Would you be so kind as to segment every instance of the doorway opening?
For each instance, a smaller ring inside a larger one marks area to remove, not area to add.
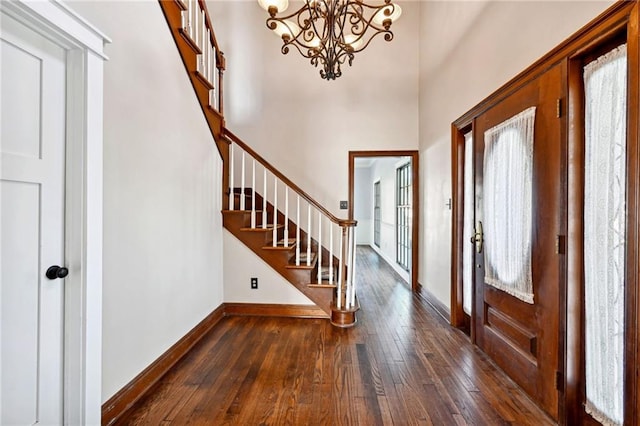
[[[418,276],[418,260],[419,174],[418,151],[350,151],[349,156],[349,197],[348,210],[349,218],[358,220],[357,244],[370,247],[375,251],[404,279],[414,292],[419,291]]]

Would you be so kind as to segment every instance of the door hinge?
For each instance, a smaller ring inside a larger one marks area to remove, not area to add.
[[[559,371],[556,371],[555,380],[556,383],[555,384],[556,390],[563,392],[564,390],[564,378],[563,374]]]
[[[563,235],[557,235],[556,238],[555,249],[555,253],[558,254],[566,254],[566,237]]]
[[[556,108],[556,117],[559,118],[562,116],[562,99],[560,98],[557,99]]]

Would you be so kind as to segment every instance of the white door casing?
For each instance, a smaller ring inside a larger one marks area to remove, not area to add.
[[[64,424],[79,425],[99,425],[101,413],[101,320],[102,298],[102,169],[103,62],[107,59],[103,53],[104,44],[111,40],[58,0],[26,2],[11,0],[2,0],[0,4],[0,12],[38,33],[63,50],[66,60],[66,103],[62,112],[66,114],[65,155],[59,164],[64,164],[64,231],[62,237],[65,252],[61,258],[69,269],[69,274],[64,281],[56,280],[54,285],[63,288],[64,316],[62,320],[64,324],[62,394]],[[41,285],[48,285],[47,279],[40,276]],[[7,238],[1,234],[3,247]],[[49,267],[43,257],[42,267]],[[21,217],[22,222],[30,219]]]

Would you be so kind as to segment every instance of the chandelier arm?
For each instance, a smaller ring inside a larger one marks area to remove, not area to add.
[[[364,8],[367,8],[375,11],[374,13],[381,11],[388,17],[392,15],[395,12],[396,4],[386,0],[384,5],[371,5],[358,0],[352,1],[354,0],[349,0],[349,3],[356,3]],[[386,11],[383,10],[386,9]]]
[[[304,49],[297,43],[290,41],[289,42],[285,41],[281,48],[281,52],[284,54],[288,54],[290,46],[294,47],[301,55],[302,56],[306,58],[313,58],[314,56],[307,53],[305,53]]]
[[[362,51],[368,47],[372,40],[378,36],[379,35],[384,34],[384,39],[389,42],[393,40],[394,36],[392,32],[383,30],[384,31],[378,31],[371,36],[367,41],[363,43],[363,45],[357,49],[353,49],[353,53],[357,53]]]
[[[286,15],[278,17],[270,17],[266,20],[268,21],[273,20],[282,22],[283,20],[287,20],[294,17],[295,16],[300,14],[305,11],[304,10],[309,8],[309,7],[308,3],[304,2],[306,3],[299,9],[288,15]]]
[[[315,18],[310,15],[309,23],[311,28],[313,28],[313,32],[318,36],[320,36],[320,32],[318,30],[316,26],[317,20],[322,19],[326,24],[327,18],[327,13],[322,11],[322,9],[316,2],[316,6],[314,10],[316,14]],[[321,36],[319,42],[319,46],[323,46],[326,41],[326,35],[324,31],[327,27],[324,24],[322,37]]]
[[[361,23],[363,24],[363,28],[360,34],[364,34],[369,28],[373,29],[377,31],[391,31],[383,26],[384,25],[379,26],[375,24],[374,20],[375,16],[381,11],[379,11],[371,15],[367,20],[363,15],[360,17],[353,12],[348,12],[352,15],[360,18],[358,24]],[[389,28],[392,26],[390,24]]]

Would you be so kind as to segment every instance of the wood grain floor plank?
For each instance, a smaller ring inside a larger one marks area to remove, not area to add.
[[[349,329],[334,328],[327,320],[247,317],[226,317],[168,374],[162,379],[155,390],[120,424],[141,425],[357,425],[490,425],[550,425],[554,424],[487,356],[470,344],[467,336],[450,326],[418,296],[411,293],[406,283],[371,249],[358,247],[358,278],[360,310],[356,327]]]

